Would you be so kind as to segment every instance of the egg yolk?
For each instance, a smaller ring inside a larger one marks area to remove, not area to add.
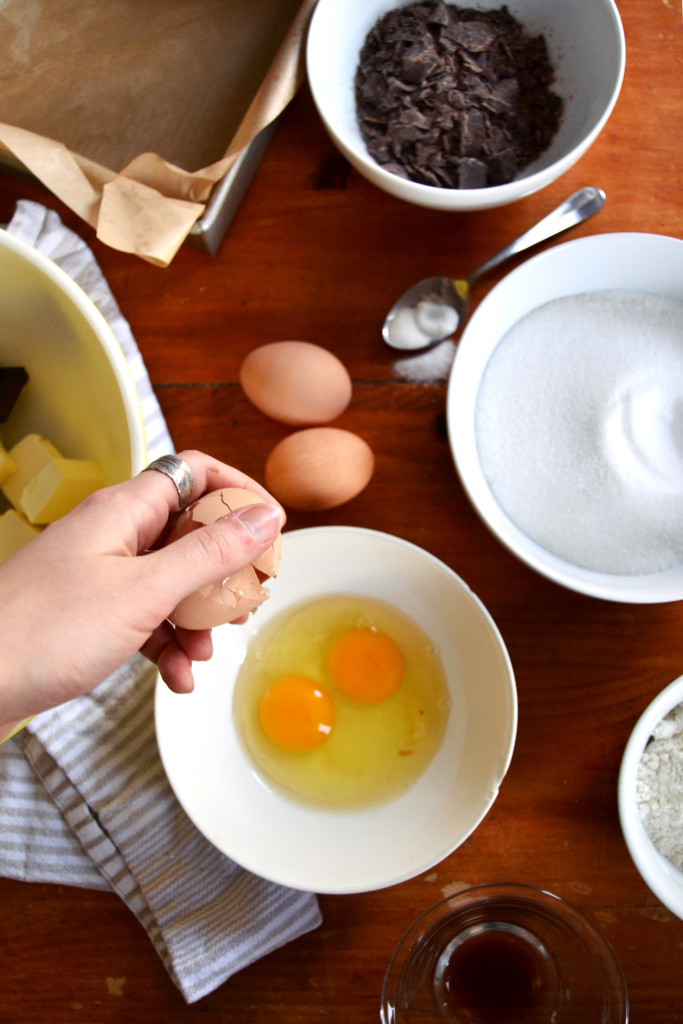
[[[385,634],[369,627],[344,633],[334,644],[329,655],[328,668],[332,679],[343,693],[354,700],[365,703],[376,703],[389,697],[399,689],[404,673],[404,658],[396,643]]]
[[[335,722],[335,709],[332,699],[314,680],[305,676],[291,675],[279,679],[272,683],[259,702],[259,719],[264,732],[273,743],[290,752],[303,753],[315,750],[329,738]]]

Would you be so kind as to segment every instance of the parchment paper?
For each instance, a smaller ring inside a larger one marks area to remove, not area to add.
[[[213,187],[229,170],[247,144],[286,108],[303,78],[305,34],[315,0],[0,0],[0,149],[19,162],[92,227],[104,243],[163,267],[169,264],[209,200]]]

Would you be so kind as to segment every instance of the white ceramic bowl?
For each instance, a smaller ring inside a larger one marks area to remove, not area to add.
[[[196,687],[191,695],[174,695],[159,681],[156,692],[156,726],[160,752],[172,789],[199,831],[227,856],[258,875],[295,888],[325,893],[347,893],[378,889],[411,878],[442,860],[472,833],[493,803],[510,761],[516,733],[517,701],[513,673],[505,646],[486,609],[454,572],[426,551],[388,534],[352,527],[319,527],[284,533],[281,575],[268,586],[272,595],[248,624],[215,629],[213,660],[195,666]],[[255,772],[236,733],[232,712],[233,685],[253,632],[292,604],[330,593],[358,593],[387,601],[411,617],[439,646],[453,703],[443,743],[426,771],[408,791],[389,802],[357,810],[338,811],[296,803],[270,787]]]
[[[0,230],[0,364],[25,366],[30,377],[6,423],[0,426],[0,435],[7,448],[29,433],[39,433],[52,442],[67,457],[96,460],[109,483],[119,482],[140,471],[146,463],[145,433],[138,396],[126,359],[109,325],[83,290],[56,264],[24,242]]]
[[[663,572],[635,575],[595,572],[559,558],[536,543],[513,523],[494,497],[480,464],[475,435],[475,409],[482,375],[497,344],[517,321],[544,303],[568,295],[606,289],[636,290],[683,301],[683,241],[665,236],[636,233],[617,233],[591,236],[563,243],[536,255],[507,275],[483,300],[468,323],[458,346],[450,377],[447,402],[447,418],[450,443],[458,475],[473,506],[489,529],[511,552],[536,571],[569,589],[599,598],[630,603],[655,603],[683,599],[683,564]]]
[[[564,98],[565,107],[561,124],[547,151],[510,183],[481,189],[453,189],[434,187],[406,180],[381,168],[368,154],[355,117],[354,81],[359,54],[367,33],[385,12],[405,4],[395,0],[319,0],[311,22],[306,54],[308,77],[316,107],[331,137],[345,157],[364,176],[386,192],[414,204],[442,210],[463,211],[497,207],[530,195],[558,178],[583,155],[602,130],[619,96],[625,65],[625,41],[618,11],[613,0],[508,0],[508,10],[532,36],[543,32],[557,77],[553,89]],[[467,5],[481,9],[502,8],[501,0],[477,0]]]
[[[660,853],[648,835],[639,813],[636,800],[636,781],[640,759],[656,725],[677,706],[683,702],[683,675],[670,684],[652,701],[639,718],[626,745],[620,770],[618,788],[618,804],[621,827],[627,847],[635,865],[644,881],[657,898],[676,916],[683,919],[683,873],[667,858]]]

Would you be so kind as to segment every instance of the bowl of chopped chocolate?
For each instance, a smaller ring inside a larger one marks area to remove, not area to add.
[[[438,0],[319,0],[310,25],[306,57],[309,83],[317,109],[333,141],[352,165],[371,182],[394,196],[424,207],[456,211],[492,208],[516,201],[548,185],[571,167],[597,138],[617,101],[624,75],[625,49],[623,29],[614,0],[572,0],[572,4],[548,0],[472,0],[471,7]]]

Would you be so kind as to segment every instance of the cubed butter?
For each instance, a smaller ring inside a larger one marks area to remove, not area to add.
[[[104,484],[104,478],[101,469],[94,461],[73,459],[56,456],[45,463],[25,487],[20,498],[20,508],[32,524],[48,524],[63,516],[88,495]]]
[[[33,433],[27,435],[9,450],[9,455],[16,464],[16,469],[4,482],[0,483],[0,487],[8,500],[16,509],[21,509],[20,501],[24,490],[31,481],[50,460],[61,455],[53,444],[39,435]]]
[[[11,476],[17,469],[17,464],[0,441],[0,485]]]
[[[14,509],[9,509],[0,516],[0,563],[7,559],[40,532],[39,528],[30,524],[27,520]]]

